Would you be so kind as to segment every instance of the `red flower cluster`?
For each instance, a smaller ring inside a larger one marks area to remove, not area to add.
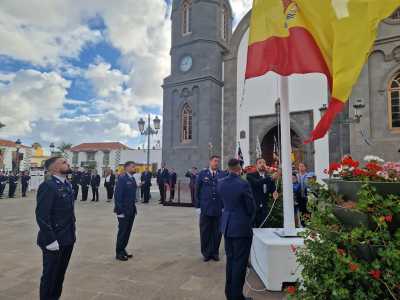
[[[354,272],[358,270],[359,268],[359,266],[357,264],[353,263],[349,263],[349,268],[351,272]]]
[[[376,280],[379,280],[381,277],[381,271],[379,270],[371,270],[368,274],[373,278]]]
[[[391,223],[393,219],[393,216],[392,215],[388,215],[384,217],[386,222],[389,223]]]
[[[296,293],[296,287],[294,286],[289,286],[286,290],[288,294],[293,295]]]
[[[377,174],[376,173],[383,170],[383,169],[379,164],[372,162],[367,162],[365,166],[367,170],[368,170],[372,173],[373,173]]]
[[[329,169],[325,170],[325,173],[330,174],[331,174],[335,171],[337,171],[341,168],[341,164],[339,163],[332,163],[329,165]]]
[[[353,172],[353,176],[368,176],[369,173],[366,171],[362,169],[356,168]]]
[[[348,155],[344,157],[343,158],[341,162],[342,165],[350,167],[357,168],[359,166],[359,162],[354,160],[353,160],[351,156]]]

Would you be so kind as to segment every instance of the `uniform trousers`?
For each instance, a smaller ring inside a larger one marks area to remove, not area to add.
[[[73,249],[73,245],[69,246],[60,246],[60,251],[50,251],[46,249],[42,249],[43,255],[43,271],[40,284],[40,300],[58,300],[61,296],[64,278],[70,259]]]
[[[200,217],[200,229],[201,251],[202,255],[206,258],[211,258],[219,255],[219,249],[222,236],[220,229],[220,216],[208,216],[201,214]]]
[[[107,192],[107,199],[110,200],[113,198],[114,190],[114,188],[112,184],[108,183],[105,184],[105,185]]]
[[[175,185],[171,185],[170,188],[170,200],[174,200],[175,194]]]
[[[143,192],[144,203],[148,203],[150,198],[150,185],[145,185],[141,187],[141,188]]]
[[[2,197],[6,186],[6,184],[0,184],[0,197]]]
[[[91,186],[92,192],[92,201],[96,201],[97,203],[99,200],[99,193],[98,186]]]
[[[195,198],[195,186],[190,186],[191,197],[191,201],[194,206],[196,202],[194,201],[196,201]]]
[[[128,244],[132,229],[135,217],[135,215],[131,216],[126,216],[122,218],[118,218],[118,230],[116,246],[116,254],[119,255],[126,254],[126,248]]]
[[[165,202],[166,196],[166,189],[164,184],[159,184],[160,198],[160,202],[163,203]]]
[[[86,201],[88,197],[88,193],[89,187],[88,185],[84,185],[80,186],[82,187],[82,201]]]
[[[79,185],[77,184],[73,184],[72,187],[73,187],[74,199],[75,200],[77,200],[79,189]]]
[[[255,227],[257,228],[261,226],[267,216],[267,206],[265,206],[257,208],[257,210],[254,223]],[[264,226],[262,227],[265,227],[265,223]]]
[[[26,197],[26,193],[28,188],[28,183],[24,183],[21,185],[22,189],[22,197]]]
[[[15,194],[17,186],[16,184],[9,184],[9,196],[8,194],[9,198],[11,198],[15,196]]]
[[[252,240],[252,237],[237,238],[225,237],[225,250],[227,258],[226,269],[226,276],[225,293],[227,300],[244,300],[243,288],[245,281],[246,273],[246,269],[248,264]]]

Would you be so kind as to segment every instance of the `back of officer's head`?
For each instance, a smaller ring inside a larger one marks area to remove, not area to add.
[[[124,165],[125,172],[130,174],[134,174],[135,173],[135,169],[136,165],[135,162],[131,161],[127,161]]]
[[[233,158],[228,161],[228,168],[230,172],[235,174],[240,175],[241,173],[241,168],[240,161],[237,159]]]

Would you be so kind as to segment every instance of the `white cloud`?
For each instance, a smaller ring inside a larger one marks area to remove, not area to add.
[[[250,0],[231,0],[231,3],[232,9],[234,13],[234,23],[237,24],[246,13],[251,9],[252,3],[254,1]]]

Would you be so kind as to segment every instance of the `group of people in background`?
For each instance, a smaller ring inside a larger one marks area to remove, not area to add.
[[[0,198],[4,198],[8,196],[8,198],[15,198],[18,185],[19,184],[21,184],[21,196],[26,198],[26,194],[28,190],[29,184],[29,182],[31,178],[29,174],[29,173],[24,171],[20,173],[12,172],[6,172],[0,171]],[[4,195],[5,190],[7,185],[8,185],[8,195]]]

